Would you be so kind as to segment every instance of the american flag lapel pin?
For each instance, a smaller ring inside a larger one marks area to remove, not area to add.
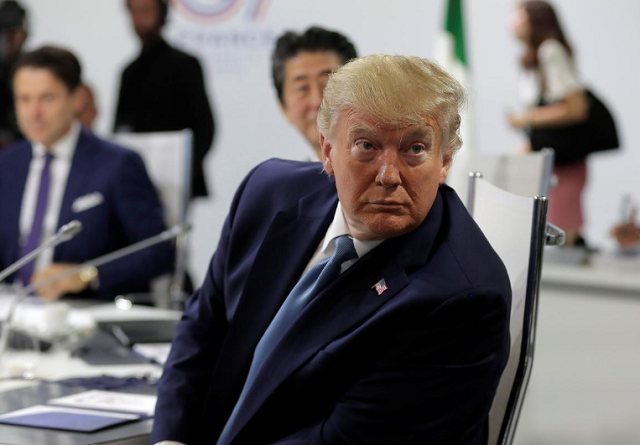
[[[372,288],[376,291],[378,295],[380,295],[385,291],[388,289],[388,288],[384,279],[381,279],[381,280],[372,286]]]

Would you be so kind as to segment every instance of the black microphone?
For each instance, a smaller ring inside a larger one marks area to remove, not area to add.
[[[29,262],[47,248],[54,247],[70,240],[74,237],[82,230],[82,223],[76,219],[61,227],[58,231],[39,246],[2,271],[0,271],[0,282]]]

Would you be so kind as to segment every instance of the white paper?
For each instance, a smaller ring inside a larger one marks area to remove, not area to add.
[[[0,321],[5,320],[8,316],[9,311],[13,300],[17,298],[17,294],[4,285],[0,285]]]
[[[82,408],[89,408],[116,411],[139,413],[149,415],[153,415],[157,399],[157,396],[114,392],[110,391],[92,390],[65,397],[49,400],[48,404]]]
[[[39,405],[28,407],[28,408],[21,409],[0,415],[0,419],[4,419],[26,415],[41,414],[51,412],[64,412],[73,414],[90,415],[136,420],[140,418],[140,415],[90,410],[84,409],[77,409],[62,407]]]
[[[139,343],[132,346],[133,351],[140,355],[157,363],[164,365],[167,359],[170,352],[171,347],[171,343]]]

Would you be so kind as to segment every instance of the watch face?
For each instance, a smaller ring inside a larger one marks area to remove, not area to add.
[[[96,285],[98,281],[98,271],[96,267],[93,266],[86,268],[81,272],[80,271],[79,277],[81,281],[90,285],[91,289],[96,290]]]

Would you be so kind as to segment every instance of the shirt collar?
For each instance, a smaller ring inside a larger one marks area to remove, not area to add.
[[[70,160],[73,156],[79,136],[81,128],[80,123],[74,120],[69,131],[64,136],[54,143],[51,150],[57,159]],[[40,142],[32,143],[33,157],[43,157],[46,152],[44,145]]]
[[[333,220],[326,233],[322,246],[321,251],[325,251],[328,247],[331,241],[338,236],[347,235],[353,239],[355,248],[359,258],[361,258],[384,241],[385,240],[367,240],[365,241],[356,239],[351,235],[342,210],[341,204],[338,200],[338,205],[337,205]]]

